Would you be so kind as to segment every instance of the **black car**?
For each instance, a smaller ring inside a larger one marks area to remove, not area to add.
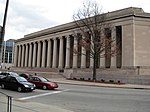
[[[0,78],[5,77],[10,75],[13,76],[19,76],[17,73],[13,72],[1,72],[0,74]]]
[[[18,92],[25,91],[33,91],[35,88],[36,87],[35,84],[28,82],[25,78],[18,76],[12,76],[11,75],[1,78],[0,84],[2,89],[7,88],[5,89],[17,90]]]

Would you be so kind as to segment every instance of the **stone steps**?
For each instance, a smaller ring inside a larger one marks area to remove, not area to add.
[[[58,69],[52,68],[19,68],[15,67],[17,68],[13,67],[13,69],[12,67],[10,71],[13,71],[19,73],[27,73],[33,75],[36,73],[37,75],[49,78],[64,78],[64,76],[60,74]]]

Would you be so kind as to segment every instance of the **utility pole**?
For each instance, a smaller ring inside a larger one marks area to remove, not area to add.
[[[6,23],[7,15],[8,8],[9,0],[7,0],[6,3],[5,11],[3,21],[3,25],[1,29],[0,36],[0,65],[2,62],[3,48],[3,44],[5,33],[5,27]]]

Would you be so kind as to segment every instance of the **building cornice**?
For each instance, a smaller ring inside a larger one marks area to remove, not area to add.
[[[130,7],[128,8],[127,8],[119,10],[106,13],[102,14],[105,15],[106,19],[106,21],[110,21],[124,18],[130,17],[132,16],[142,18],[150,18],[150,13],[145,13],[142,8]],[[72,22],[64,24],[49,28],[39,31],[29,34],[25,35],[24,38],[22,38],[15,41],[18,42],[30,39],[41,37],[41,36],[53,34],[69,30],[72,30],[77,28],[76,25],[76,23],[75,22]],[[102,16],[101,14],[100,16]]]

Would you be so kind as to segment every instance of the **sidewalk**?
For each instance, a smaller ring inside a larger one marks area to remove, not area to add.
[[[12,105],[12,112],[72,112],[74,111],[67,110],[53,105],[43,104],[34,102],[18,101],[14,99],[13,98]],[[0,100],[1,98],[0,103],[0,112],[7,112],[7,105],[8,101],[7,103],[7,98],[4,96],[0,94]]]
[[[150,90],[150,85],[143,85],[129,84],[108,84],[104,83],[90,82],[82,81],[72,80],[68,80],[64,78],[58,78],[54,79],[56,78],[50,78],[52,79],[49,78],[50,81],[53,81],[58,83],[59,85],[59,83],[62,84],[67,84],[78,85],[89,86],[104,87],[115,88],[119,88],[134,89],[146,89]]]

